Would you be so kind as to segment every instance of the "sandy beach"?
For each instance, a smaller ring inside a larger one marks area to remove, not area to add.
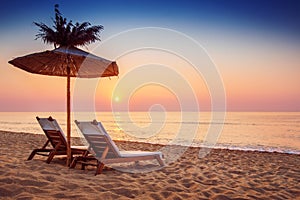
[[[127,173],[112,169],[104,170],[102,174],[94,176],[95,168],[91,165],[85,170],[80,170],[80,166],[70,169],[66,167],[64,158],[54,158],[50,164],[45,163],[45,157],[37,156],[31,161],[26,160],[32,149],[42,146],[46,139],[45,135],[37,135],[26,133],[16,133],[0,131],[0,199],[7,199],[123,199],[216,199],[220,200],[233,199],[300,199],[300,171],[299,167],[300,155],[292,155],[279,153],[253,152],[222,150],[212,150],[206,157],[198,159],[199,148],[189,148],[177,162],[168,165],[162,169],[146,173]],[[148,150],[152,151],[160,149],[161,145],[127,142],[116,142],[119,147],[130,150]],[[74,140],[75,144],[81,142]]]

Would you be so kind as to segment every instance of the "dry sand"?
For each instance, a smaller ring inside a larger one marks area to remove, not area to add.
[[[94,176],[95,168],[91,165],[85,170],[80,170],[80,166],[70,169],[65,166],[64,158],[54,158],[50,164],[46,164],[45,157],[37,156],[31,161],[25,161],[34,148],[41,147],[45,140],[45,136],[23,133],[13,133],[0,131],[0,199],[144,199],[217,199],[221,200],[232,199],[300,199],[300,155],[292,155],[277,153],[248,152],[224,150],[213,150],[205,157],[199,160],[198,155],[199,148],[189,148],[178,161],[160,170],[138,174],[121,172],[117,170],[105,170],[102,174]],[[161,146],[148,144],[124,142],[117,142],[117,145],[124,149],[153,150],[158,150]]]

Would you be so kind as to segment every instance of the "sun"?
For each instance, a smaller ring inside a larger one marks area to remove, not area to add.
[[[120,100],[120,99],[117,95],[114,99],[115,102],[119,102]]]

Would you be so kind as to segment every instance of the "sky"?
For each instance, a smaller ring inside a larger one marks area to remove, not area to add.
[[[72,80],[73,110],[84,111],[94,109],[98,111],[122,110],[145,111],[151,109],[173,111],[185,110],[192,111],[218,109],[218,104],[226,106],[226,111],[300,111],[300,0],[246,0],[168,1],[113,1],[81,1],[31,0],[26,1],[6,0],[1,2],[0,23],[0,93],[0,112],[23,111],[66,111],[66,77],[50,77],[28,73],[10,65],[8,61],[16,57],[53,48],[53,45],[45,44],[40,40],[35,40],[38,29],[32,22],[41,22],[51,25],[54,14],[54,5],[59,4],[62,15],[73,22],[89,21],[93,25],[103,25],[105,30],[101,32],[101,40],[82,48],[95,54],[117,62],[119,66],[119,77],[106,78],[94,80]]]

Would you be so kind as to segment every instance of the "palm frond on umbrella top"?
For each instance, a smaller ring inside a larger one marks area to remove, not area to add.
[[[69,47],[84,46],[94,42],[97,40],[100,40],[100,32],[105,28],[101,25],[93,26],[88,22],[78,23],[77,21],[74,25],[70,19],[69,23],[66,18],[64,18],[59,10],[59,6],[57,3],[55,6],[55,19],[52,20],[54,24],[52,28],[41,22],[41,23],[34,22],[35,25],[39,27],[39,32],[36,36],[36,39],[42,39],[44,43],[50,44],[54,44],[55,48],[62,46]]]

